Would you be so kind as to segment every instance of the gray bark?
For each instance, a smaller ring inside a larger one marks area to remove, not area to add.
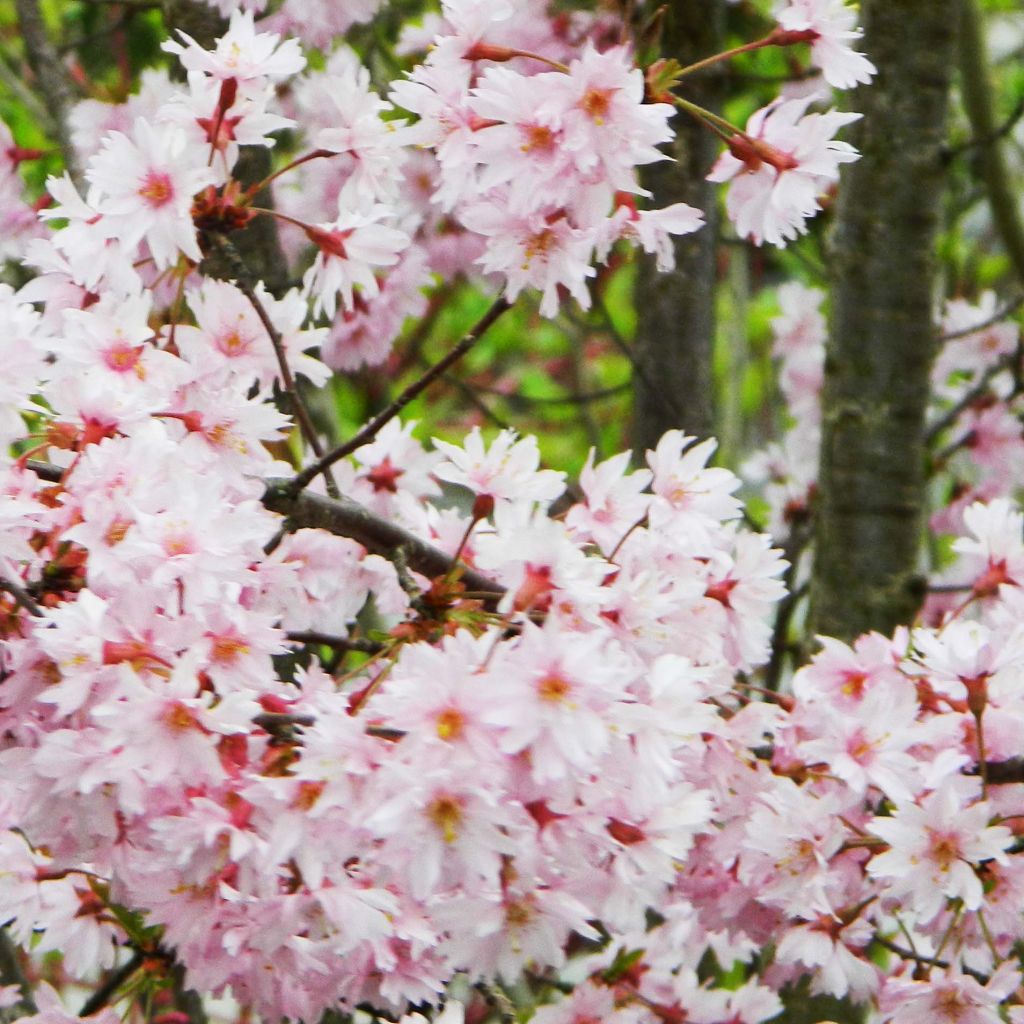
[[[700,231],[675,239],[676,270],[666,273],[657,272],[653,259],[644,259],[639,268],[636,292],[638,314],[634,395],[633,447],[639,452],[654,447],[665,430],[679,428],[703,438],[714,432],[712,354],[715,326],[714,301],[717,213],[715,189],[704,180],[719,149],[713,135],[703,126],[680,112],[675,125],[677,137],[669,151],[674,160],[646,167],[642,183],[653,192],[657,207],[683,201],[704,211],[708,222]],[[685,65],[715,53],[723,47],[723,0],[673,0],[668,6],[662,49],[664,57],[673,57]],[[687,78],[681,94],[713,111],[719,104],[721,68],[712,68]]]
[[[858,90],[849,104],[865,114],[852,138],[863,157],[845,169],[840,193],[833,259],[833,323],[826,364],[812,616],[816,631],[848,639],[870,629],[886,633],[915,616],[925,589],[917,572],[925,502],[924,418],[936,338],[932,322],[936,265],[936,243],[943,183],[942,150],[959,11],[958,0],[863,0],[864,48],[880,70],[873,84]]]
[[[28,63],[35,77],[35,84],[51,119],[53,132],[65,166],[77,185],[81,186],[81,176],[71,138],[69,118],[70,110],[76,99],[70,77],[47,30],[38,0],[15,0],[15,9]]]

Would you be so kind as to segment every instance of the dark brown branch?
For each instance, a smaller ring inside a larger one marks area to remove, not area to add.
[[[264,506],[288,517],[290,528],[322,528],[335,535],[353,539],[373,553],[388,556],[399,548],[404,548],[411,568],[429,577],[442,575],[452,570],[452,558],[447,554],[347,497],[334,499],[312,494],[293,492],[293,480],[269,480],[263,499]],[[463,567],[462,580],[470,591],[496,599],[505,594],[505,587],[472,568]],[[29,460],[28,467],[48,482],[60,482],[64,469],[36,460]],[[334,643],[342,638],[326,638],[318,634],[295,634],[295,638],[308,635],[311,642]],[[354,641],[344,641],[354,648]]]
[[[353,651],[361,653],[372,654],[378,653],[384,649],[385,644],[363,638],[343,637],[312,631],[287,632],[286,637],[288,642],[303,644],[314,644],[332,647],[341,651]]]
[[[65,469],[61,467],[39,460],[30,459],[26,462],[27,467],[43,480],[50,483],[57,483],[61,482]]]
[[[43,617],[43,611],[35,600],[19,583],[4,576],[0,576],[0,591],[6,592],[12,596],[16,603],[35,617]]]
[[[948,970],[951,966],[948,961],[923,956],[900,946],[891,940],[882,936],[876,935],[874,941],[890,952],[904,960],[915,963],[926,968],[936,967],[943,970]],[[989,976],[960,964],[959,967],[962,972],[984,985],[990,980]]]
[[[252,720],[254,724],[270,733],[277,733],[284,729],[290,729],[296,726],[312,726],[315,722],[315,717],[308,715],[298,715],[268,712],[255,716]]]
[[[223,234],[211,233],[210,238],[221,251],[236,277],[235,284],[243,293],[256,313],[269,337],[277,359],[281,375],[282,387],[288,398],[303,435],[319,461],[323,461],[326,452],[321,444],[309,413],[290,368],[281,335],[273,323],[264,305],[251,283],[248,269],[233,243]],[[337,484],[329,470],[325,467],[324,475],[327,489],[333,498],[340,495]]]
[[[68,110],[75,99],[70,78],[47,31],[38,0],[15,0],[15,8],[28,62],[47,110],[52,120],[56,141],[67,169],[76,183],[80,183],[81,176],[71,138]]]
[[[776,693],[781,685],[786,653],[789,649],[788,635],[793,616],[799,603],[807,594],[807,587],[795,587],[800,560],[813,535],[813,529],[810,522],[793,526],[783,549],[783,557],[789,563],[783,578],[787,593],[779,604],[773,629],[770,659],[765,671],[765,689]]]
[[[452,569],[452,557],[396,524],[378,516],[350,498],[332,499],[303,491],[295,493],[293,480],[270,480],[262,502],[269,509],[287,516],[292,528],[317,528],[355,540],[372,553],[388,556],[400,548],[404,549],[409,567],[429,578],[444,575]],[[473,569],[463,566],[462,580],[469,590],[489,595],[494,602],[506,592],[504,586]]]
[[[408,387],[353,437],[302,471],[288,485],[293,492],[301,491],[318,475],[324,472],[336,463],[372,441],[384,426],[393,419],[414,399],[470,351],[498,318],[510,308],[510,303],[503,297],[499,297],[466,336],[445,356]]]
[[[79,1017],[85,1017],[96,1013],[110,1004],[111,1000],[124,983],[138,970],[142,967],[144,956],[141,952],[136,952],[126,963],[110,972],[100,985],[92,994],[79,1012]]]
[[[985,774],[989,784],[1001,784],[1024,783],[1024,756],[1003,761],[994,762],[990,761],[985,763]]]

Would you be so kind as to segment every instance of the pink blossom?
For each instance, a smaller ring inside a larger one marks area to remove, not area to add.
[[[475,427],[467,436],[461,447],[435,439],[435,447],[447,457],[434,471],[440,479],[466,487],[477,494],[505,501],[524,501],[551,502],[563,492],[564,474],[550,470],[539,470],[540,454],[534,437],[519,438],[513,430],[503,430],[487,448],[479,429]]]
[[[955,779],[947,781],[919,804],[899,803],[893,817],[875,817],[867,829],[890,845],[888,850],[873,857],[866,868],[872,877],[884,880],[892,896],[905,897],[924,922],[933,919],[949,899],[959,899],[967,910],[976,910],[983,902],[983,887],[976,868],[983,862],[993,859],[1002,864],[1007,862],[1006,849],[1012,841],[1012,832],[1003,825],[990,825],[991,810],[984,801],[970,803]]]
[[[860,114],[836,112],[805,114],[810,99],[797,100],[778,100],[756,112],[747,123],[745,137],[736,137],[707,177],[713,182],[731,182],[726,201],[728,213],[741,237],[751,239],[759,245],[765,241],[782,247],[806,231],[806,220],[820,209],[819,196],[838,179],[840,165],[857,159],[859,155],[853,147],[832,138],[840,128],[859,119]]]
[[[839,89],[848,89],[871,80],[877,69],[864,55],[853,50],[850,44],[861,38],[862,30],[855,28],[857,18],[856,11],[843,0],[783,0],[777,6],[775,15],[781,27],[788,31],[813,33],[811,40],[812,63],[821,69],[828,84]]]
[[[201,256],[191,216],[192,197],[213,180],[202,151],[189,146],[183,133],[167,127],[158,130],[140,118],[134,125],[131,137],[119,132],[110,133],[87,169],[86,177],[103,196],[100,207],[104,217],[123,246],[136,246],[145,238],[158,269],[164,269],[176,261],[179,252],[198,262]]]
[[[393,212],[383,205],[377,204],[363,211],[342,211],[337,221],[306,228],[307,234],[318,250],[316,259],[303,278],[304,289],[314,299],[314,311],[334,318],[340,296],[344,309],[354,309],[356,294],[371,299],[379,294],[379,285],[373,268],[394,266],[399,260],[402,250],[408,247],[410,239],[406,233],[382,222],[391,219]]]
[[[275,80],[286,78],[301,71],[306,63],[297,40],[291,39],[282,42],[276,34],[256,32],[253,11],[236,11],[232,15],[228,31],[218,39],[214,51],[206,50],[184,32],[178,32],[184,43],[172,40],[164,43],[164,49],[177,55],[186,70],[202,72],[221,80],[236,79],[243,83],[264,79]]]

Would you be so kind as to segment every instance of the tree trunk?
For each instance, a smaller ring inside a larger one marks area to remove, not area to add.
[[[657,207],[683,201],[704,211],[708,223],[698,232],[675,239],[676,270],[669,273],[658,272],[651,258],[640,264],[636,292],[638,319],[635,352],[633,446],[639,453],[654,446],[665,431],[675,427],[704,438],[714,432],[712,354],[715,326],[714,302],[715,298],[717,213],[715,189],[704,180],[717,154],[717,141],[705,127],[679,113],[676,140],[669,151],[675,162],[656,163],[645,169],[643,184],[654,193]],[[668,6],[662,49],[664,55],[688,64],[721,50],[723,37],[723,0],[673,0]],[[719,103],[721,69],[713,68],[687,79],[684,92],[689,99],[713,110]]]
[[[833,260],[833,314],[823,397],[823,428],[812,602],[813,625],[817,632],[848,639],[870,629],[886,633],[915,617],[924,592],[918,564],[925,502],[924,420],[935,341],[933,314],[937,236],[943,184],[942,148],[959,10],[957,0],[863,0],[864,49],[880,69],[874,82],[856,92],[850,106],[865,113],[853,140],[863,158],[845,169],[839,198]]]

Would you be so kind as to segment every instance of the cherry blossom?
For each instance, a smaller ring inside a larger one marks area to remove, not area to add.
[[[1001,782],[1023,744],[1021,515],[1000,490],[969,479],[985,505],[957,496],[967,535],[948,546],[962,601],[911,630],[821,643],[793,678],[771,679],[772,614],[805,569],[744,522],[737,476],[712,462],[716,442],[671,430],[630,469],[630,455],[588,456],[577,489],[543,462],[538,438],[504,430],[421,444],[411,422],[370,420],[359,445],[301,493],[294,472],[313,463],[321,420],[295,428],[296,395],[330,382],[329,369],[382,364],[396,339],[457,279],[556,316],[569,298],[588,309],[597,268],[635,244],[671,267],[673,237],[701,228],[695,209],[650,204],[637,169],[665,158],[673,105],[652,100],[614,14],[551,15],[541,0],[447,0],[409,45],[436,44],[379,95],[357,54],[334,36],[376,14],[379,2],[274,4],[214,2],[231,24],[210,49],[185,35],[165,45],[188,77],[153,72],[123,104],[85,100],[71,115],[86,185],[51,177],[48,208],[9,244],[32,279],[19,291],[0,286],[7,372],[0,387],[0,670],[0,895],[9,935],[36,971],[41,954],[62,950],[61,992],[34,985],[42,1024],[66,1024],[65,993],[143,955],[147,982],[170,973],[208,1002],[230,993],[240,1016],[299,1021],[367,1008],[408,1024],[482,1019],[481,993],[535,993],[537,1005],[515,1009],[543,1024],[762,1023],[779,1015],[783,988],[804,984],[907,1024],[936,1013],[973,1023],[1018,1014],[1013,948],[1020,939],[1019,783]],[[857,114],[808,113],[809,100],[778,100],[757,113],[715,168],[741,236],[782,244],[797,236],[854,151],[833,136]],[[771,329],[793,428],[763,459],[773,523],[794,536],[812,509],[815,460],[825,325],[820,292],[789,285]],[[799,33],[829,80],[844,87],[871,77],[849,9],[837,0],[793,0],[776,10],[783,31]],[[214,269],[254,217],[277,219],[290,287],[249,277],[244,245],[228,274]],[[969,427],[979,467],[1014,467],[1020,446],[1014,410],[964,409],[955,426]],[[969,382],[939,366],[940,406],[954,403],[1014,349],[1009,330],[967,336]],[[0,134],[0,215],[14,224],[28,209],[14,173],[20,156]],[[284,499],[349,513],[375,528],[336,536],[332,520],[271,512]],[[235,175],[240,147],[260,146],[273,169],[251,188]],[[994,306],[991,297],[950,310],[960,329]],[[308,65],[300,39],[325,51]],[[133,1003],[134,982],[111,997]]]
[[[708,176],[713,182],[731,182],[727,197],[727,209],[741,237],[782,246],[805,232],[807,219],[820,209],[819,196],[838,179],[840,165],[857,159],[858,154],[849,144],[833,139],[839,129],[859,119],[859,114],[834,111],[806,114],[810,99],[778,100],[753,114],[746,125],[746,134],[733,139]]]
[[[876,72],[874,65],[863,55],[853,50],[850,45],[861,37],[862,32],[856,28],[856,12],[842,0],[783,0],[777,6],[775,17],[785,31],[811,33],[811,46],[812,62],[821,69],[827,82],[836,89],[849,89],[859,84],[869,82]]]

